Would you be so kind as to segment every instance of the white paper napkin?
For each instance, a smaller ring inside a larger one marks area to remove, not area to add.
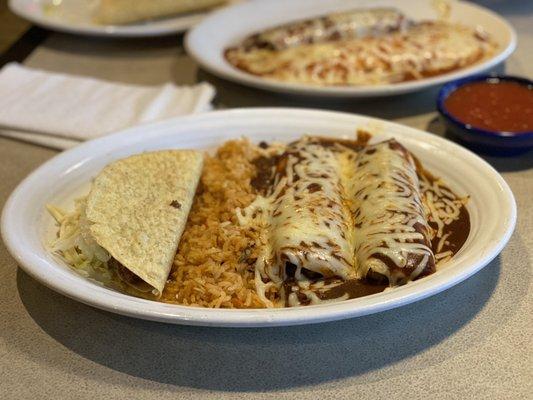
[[[160,86],[143,86],[114,83],[91,78],[72,76],[36,70],[13,63],[5,66],[0,72],[0,135],[60,149],[69,148],[81,142],[142,123],[209,110],[215,93],[214,87],[207,83],[202,83],[192,86],[177,86],[173,84],[167,84]]]

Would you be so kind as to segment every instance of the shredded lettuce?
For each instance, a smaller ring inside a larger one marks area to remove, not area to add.
[[[100,282],[105,285],[116,286],[113,272],[108,269],[107,261],[111,258],[110,254],[103,248],[97,244],[90,234],[89,227],[85,212],[87,198],[83,197],[75,200],[75,206],[73,212],[68,212],[54,205],[47,205],[47,210],[56,221],[58,228],[57,237],[50,244],[51,251],[59,256],[69,265],[82,275]]]

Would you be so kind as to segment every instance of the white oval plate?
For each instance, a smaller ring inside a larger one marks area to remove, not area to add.
[[[503,18],[485,8],[466,2],[450,0],[451,10],[450,20],[469,26],[482,26],[500,45],[499,51],[490,58],[482,62],[460,70],[430,78],[401,83],[382,85],[348,86],[316,86],[281,82],[252,75],[239,70],[226,61],[223,54],[225,49],[238,43],[250,34],[297,19],[301,19],[347,9],[387,6],[396,8],[416,20],[437,18],[436,0],[312,0],[271,0],[269,1],[256,1],[235,5],[211,14],[187,34],[185,44],[188,53],[206,70],[223,78],[254,87],[279,92],[306,95],[337,97],[368,97],[393,95],[411,92],[484,71],[503,61],[510,56],[516,46],[516,34],[513,29]]]
[[[160,36],[183,32],[200,22],[209,12],[188,13],[172,17],[152,20],[147,22],[124,25],[100,25],[93,22],[91,16],[97,0],[9,0],[9,7],[15,14],[40,26],[53,30],[76,34],[119,37],[137,37]]]
[[[423,299],[459,283],[489,263],[502,249],[507,242],[515,226],[516,212],[515,202],[511,191],[500,175],[482,159],[462,147],[434,135],[401,125],[367,117],[337,112],[275,108],[259,109],[239,109],[213,112],[141,126],[86,143],[60,154],[44,164],[26,178],[10,196],[2,215],[2,234],[8,249],[24,270],[50,288],[79,301],[108,311],[140,318],[180,324],[243,327],[260,327],[305,324],[355,317],[390,309]],[[445,179],[456,192],[472,195],[468,205],[472,228],[466,243],[450,263],[434,274],[396,289],[361,298],[323,305],[283,309],[231,310],[209,309],[166,304],[140,299],[110,290],[85,279],[47,251],[46,244],[54,232],[53,220],[45,210],[45,204],[50,203],[72,208],[72,199],[88,192],[90,180],[106,165],[116,159],[145,151],[173,148],[212,149],[228,139],[246,136],[255,141],[291,141],[306,133],[340,137],[353,137],[357,128],[363,128],[375,133],[375,142],[393,136],[415,153],[431,171]]]

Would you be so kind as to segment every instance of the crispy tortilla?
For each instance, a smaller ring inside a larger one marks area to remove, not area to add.
[[[142,21],[155,18],[159,18],[176,14],[203,10],[223,3],[227,0],[137,0],[133,1],[129,0],[101,0],[96,10],[94,17],[95,22],[106,25],[121,24],[125,24]]]
[[[106,249],[115,260],[156,291],[155,295],[160,295],[166,282],[192,203],[203,165],[202,153],[190,150],[171,150],[140,154],[114,162],[106,167],[95,179],[87,199],[86,216],[89,223],[91,234],[99,245]]]

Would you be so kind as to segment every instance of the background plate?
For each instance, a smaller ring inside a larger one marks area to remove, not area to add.
[[[451,5],[450,21],[470,26],[482,26],[500,45],[499,51],[490,58],[482,62],[460,70],[430,78],[394,84],[365,86],[335,86],[323,87],[292,83],[277,82],[249,74],[235,68],[224,59],[223,53],[226,48],[237,44],[248,35],[287,22],[343,10],[384,6],[397,8],[406,15],[416,20],[437,18],[439,14],[436,5],[440,2],[432,0],[282,0],[270,0],[266,1],[256,1],[235,5],[214,13],[205,19],[187,34],[185,43],[188,53],[206,70],[221,77],[247,85],[278,92],[306,95],[340,97],[365,97],[393,95],[415,91],[469,75],[482,72],[505,60],[516,48],[516,35],[513,29],[504,19],[488,9],[470,3],[451,0],[446,2]]]
[[[91,21],[92,11],[98,0],[9,0],[9,8],[16,14],[36,24],[49,29],[77,34],[122,37],[139,37],[167,35],[182,32],[197,24],[206,16],[208,12],[188,13],[167,18],[157,19],[145,22],[125,25],[98,25]]]
[[[489,263],[503,249],[515,227],[516,207],[512,193],[502,177],[490,166],[476,155],[453,143],[431,134],[401,125],[363,116],[334,112],[276,108],[219,111],[144,125],[80,145],[55,157],[40,167],[25,179],[12,194],[6,204],[2,216],[2,235],[9,251],[25,271],[50,288],[79,301],[108,311],[140,318],[180,324],[215,326],[252,327],[291,325],[314,323],[360,316],[395,308],[430,296],[459,283]],[[53,231],[53,220],[45,210],[45,204],[52,203],[71,208],[73,198],[87,192],[90,181],[106,165],[114,160],[145,151],[173,148],[212,149],[228,139],[247,136],[254,141],[291,141],[306,133],[340,137],[353,137],[358,127],[375,133],[374,142],[394,136],[418,156],[429,170],[444,178],[456,192],[472,195],[467,207],[471,218],[471,231],[466,243],[456,256],[444,267],[432,275],[396,289],[373,295],[331,304],[285,309],[263,310],[221,310],[172,305],[140,299],[110,290],[85,279],[47,251],[45,245]]]

